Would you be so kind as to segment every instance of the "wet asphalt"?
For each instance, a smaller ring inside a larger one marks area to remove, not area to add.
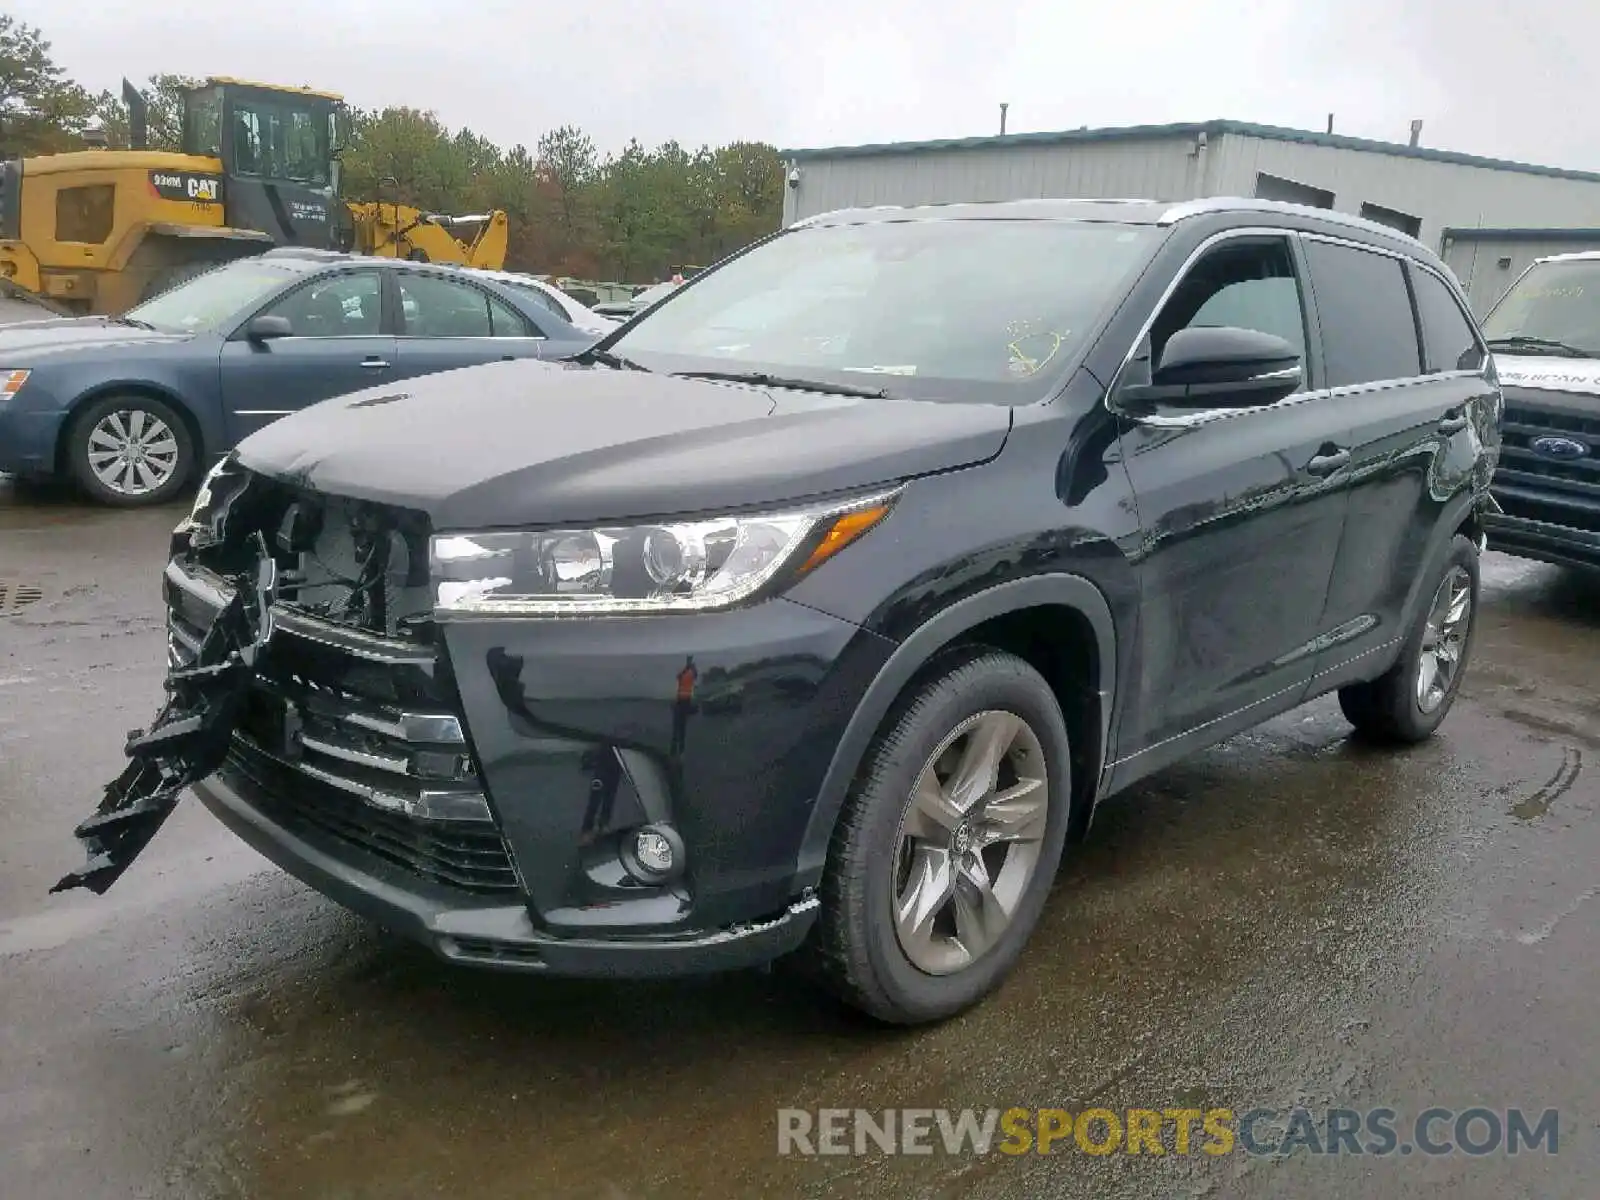
[[[934,1030],[887,1033],[847,1014],[780,970],[653,985],[559,982],[466,971],[368,926],[258,858],[193,801],[183,804],[139,863],[106,897],[45,892],[80,857],[69,830],[120,767],[122,734],[154,715],[165,661],[157,574],[178,508],[124,514],[0,486],[0,581],[37,585],[41,598],[0,617],[0,1195],[40,1200],[110,1197],[418,1197],[1067,1196],[1594,1197],[1600,1147],[1600,580],[1491,554],[1475,655],[1460,701],[1435,741],[1401,754],[1352,741],[1333,701],[1321,700],[1163,773],[1103,808],[1086,844],[1070,849],[1046,913],[1015,976],[980,1009]],[[1413,1156],[1087,1155],[1069,1147],[1050,1155],[778,1156],[779,1108],[1290,1108],[1397,1109],[1401,1131],[1426,1107],[1559,1110],[1559,1154]]]

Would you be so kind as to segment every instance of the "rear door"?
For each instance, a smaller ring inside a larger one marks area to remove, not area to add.
[[[1484,420],[1496,420],[1497,392],[1484,373],[1488,355],[1454,291],[1442,278],[1418,263],[1374,248],[1308,234],[1305,243],[1329,383],[1336,403],[1350,422],[1350,509],[1328,596],[1329,642],[1318,661],[1318,676],[1343,669],[1347,675],[1363,673],[1357,663],[1403,640],[1402,609],[1422,570],[1446,509],[1471,483],[1479,459]]]
[[[1303,271],[1290,235],[1228,235],[1200,255],[1175,288],[1116,385],[1146,383],[1168,337],[1185,326],[1226,325],[1257,329],[1286,339],[1299,350],[1309,371],[1300,391],[1272,405],[1207,411],[1138,412],[1111,397],[1122,415],[1121,442],[1143,533],[1138,562],[1143,602],[1134,695],[1125,710],[1123,743],[1136,759],[1125,779],[1179,756],[1192,744],[1214,739],[1297,702],[1310,679],[1326,593],[1344,520],[1345,497],[1336,457],[1347,436],[1347,418],[1319,392],[1314,338],[1307,324]]]
[[[384,330],[380,271],[368,268],[321,274],[282,296],[253,316],[278,315],[288,320],[294,335],[260,342],[249,341],[242,326],[224,344],[220,359],[220,377],[225,419],[232,439],[236,441],[281,417],[318,401],[392,379],[396,340]]]
[[[545,338],[534,322],[497,296],[464,280],[415,271],[396,271],[393,278],[397,294],[398,331],[397,376],[411,377],[494,361],[540,357]]]

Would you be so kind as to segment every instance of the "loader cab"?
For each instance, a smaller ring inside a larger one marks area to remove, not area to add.
[[[278,244],[337,249],[344,221],[339,200],[338,156],[347,142],[346,110],[341,96],[307,89],[277,87],[215,76],[185,94],[182,143],[185,153],[218,158],[222,163],[226,222],[233,227],[264,231]]]

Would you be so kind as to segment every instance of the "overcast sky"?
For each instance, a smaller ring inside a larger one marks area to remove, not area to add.
[[[1424,119],[1424,145],[1560,166],[1600,170],[1599,5],[1578,0],[1523,0],[1514,6],[1481,0],[1199,0],[1116,0],[1092,4],[1021,0],[982,16],[980,0],[459,0],[272,0],[247,5],[210,0],[0,0],[0,8],[44,29],[62,66],[95,90],[160,72],[234,75],[340,91],[362,108],[402,104],[433,110],[452,127],[467,125],[503,145],[534,144],[542,130],[577,124],[610,151],[634,135],[647,144],[767,140],[789,148],[995,133],[1000,100],[1009,101],[1011,132],[1225,118],[1321,130],[1331,110],[1339,132],[1404,142],[1412,117]]]

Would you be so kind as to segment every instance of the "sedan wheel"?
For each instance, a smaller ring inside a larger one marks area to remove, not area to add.
[[[150,397],[126,396],[106,398],[90,406],[75,422],[69,445],[73,470],[81,486],[96,499],[122,507],[159,503],[169,498],[189,479],[194,459],[192,440],[184,423],[169,406]]]

